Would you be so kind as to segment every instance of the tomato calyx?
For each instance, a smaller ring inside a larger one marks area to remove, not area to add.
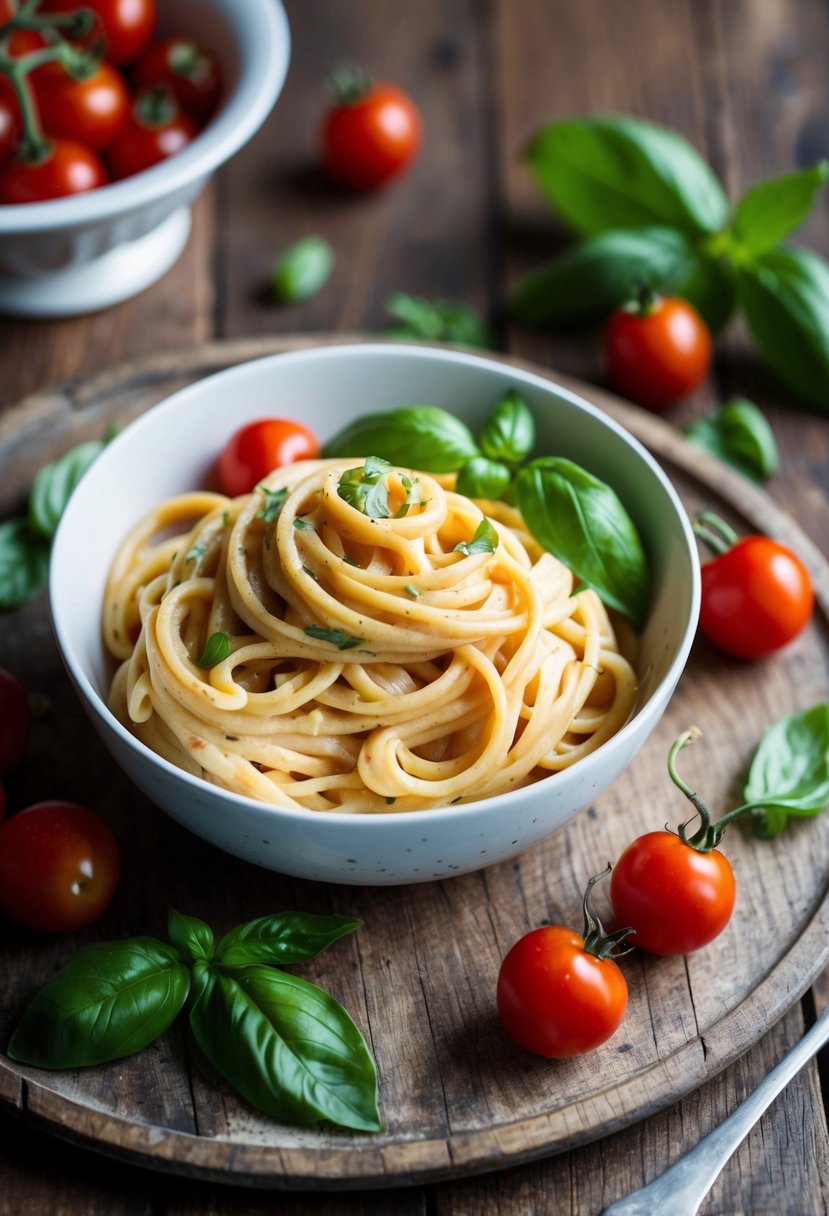
[[[336,66],[330,75],[326,83],[326,90],[333,105],[338,106],[352,106],[357,104],[369,94],[374,84],[372,77],[360,66],[350,62],[342,62]]]
[[[622,310],[633,316],[643,318],[654,314],[662,307],[663,297],[653,289],[647,281],[643,281],[637,284],[634,294],[627,302],[622,305]]]
[[[701,735],[699,728],[693,726],[675,740],[670,750],[668,760],[668,771],[672,781],[694,806],[700,821],[699,825],[692,835],[688,835],[689,824],[693,823],[695,817],[678,826],[676,834],[682,842],[701,854],[709,853],[718,847],[727,827],[736,820],[756,807],[756,803],[743,804],[713,822],[711,812],[707,805],[697,792],[691,789],[680,777],[676,769],[676,759],[680,751],[696,741]],[[672,830],[666,825],[667,832]]]
[[[151,129],[163,127],[176,118],[179,112],[179,108],[171,89],[165,84],[158,84],[150,87],[140,93],[134,104],[134,115],[141,125]]]
[[[590,879],[585,888],[582,905],[584,921],[582,934],[584,945],[584,952],[598,959],[616,959],[632,951],[634,948],[631,944],[621,948],[623,942],[634,931],[632,927],[626,927],[607,933],[600,919],[590,906],[590,897],[594,886],[611,873],[612,867],[609,862],[605,869]]]
[[[696,537],[701,541],[717,556],[721,556],[732,548],[738,543],[739,538],[736,532],[713,512],[704,510],[697,513],[692,524],[692,529]]]

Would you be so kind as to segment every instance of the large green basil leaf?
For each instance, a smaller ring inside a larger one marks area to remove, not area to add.
[[[811,816],[820,812],[829,802],[829,703],[821,703],[806,710],[780,718],[769,727],[763,735],[752,761],[743,794],[746,804],[756,806],[754,813],[758,834],[768,838],[777,835],[785,826],[789,816]]]
[[[762,181],[747,191],[737,206],[729,234],[744,253],[754,256],[771,251],[804,222],[811,211],[817,194],[829,176],[829,163],[822,161],[811,168]]]
[[[642,282],[664,294],[679,295],[693,302],[712,330],[720,329],[734,309],[733,282],[720,263],[698,251],[693,241],[683,233],[665,226],[630,229],[608,229],[573,244],[558,257],[536,269],[520,282],[512,297],[511,310],[516,320],[526,325],[581,325],[599,321],[633,296]]]
[[[733,466],[753,480],[759,481],[771,475],[778,468],[779,456],[774,434],[764,414],[754,403],[744,398],[736,397],[703,418],[694,420],[685,427],[685,434],[694,443]]]
[[[170,940],[185,960],[191,964],[201,961],[210,961],[214,952],[214,936],[208,925],[200,919],[181,914],[171,909],[168,918],[168,933]]]
[[[190,1023],[197,1042],[218,1072],[251,1104],[275,1118],[308,1127],[324,1119],[360,1131],[382,1131],[377,1105],[377,1081],[375,1064],[361,1033],[343,1007],[329,994],[300,978],[272,968],[253,965],[229,972],[212,971],[190,1014]]]
[[[549,201],[575,230],[588,235],[607,228],[666,225],[693,235],[717,232],[729,218],[729,203],[721,185],[704,159],[685,139],[671,131],[648,122],[625,116],[597,116],[556,121],[541,130],[530,143],[526,156],[531,169]]]
[[[825,410],[829,410],[829,266],[816,254],[802,247],[783,246],[757,258],[756,262],[738,265],[738,294],[750,329],[758,347],[770,366],[794,389]]]
[[[29,519],[20,516],[0,523],[0,609],[7,610],[25,603],[34,597],[46,582],[49,564],[50,542],[40,533],[34,529]]]
[[[519,472],[514,485],[514,497],[527,526],[538,542],[568,566],[586,586],[594,589],[605,604],[623,613],[638,629],[643,625],[649,598],[649,575],[647,562],[639,534],[627,511],[613,489],[573,462],[560,457],[545,457],[532,462]]]
[[[454,472],[469,459],[480,454],[472,434],[463,422],[439,407],[428,405],[401,407],[388,412],[367,414],[357,419],[326,443],[323,454],[327,457],[376,456],[402,467],[437,473]]]
[[[510,390],[499,402],[487,419],[479,437],[480,446],[485,456],[491,460],[514,464],[520,463],[530,454],[535,444],[536,430],[534,417],[526,403],[515,390]]]
[[[511,482],[511,471],[507,466],[482,456],[473,458],[462,467],[458,474],[455,485],[456,492],[470,498],[479,498],[497,500],[505,493]]]
[[[138,1052],[167,1030],[187,999],[191,976],[175,948],[149,937],[139,937],[118,942],[98,943],[83,949],[34,996],[17,1026],[7,1051],[11,1058],[38,1067],[60,1069],[100,1064]]]
[[[55,460],[41,467],[35,477],[29,499],[29,516],[33,526],[46,537],[51,539],[54,535],[66,505],[77,484],[106,445],[104,441],[90,440],[77,445]]]
[[[362,922],[356,919],[337,915],[318,915],[288,912],[255,919],[234,928],[223,937],[217,950],[216,961],[224,965],[241,965],[254,963],[284,965],[311,960],[335,941],[359,928]]]

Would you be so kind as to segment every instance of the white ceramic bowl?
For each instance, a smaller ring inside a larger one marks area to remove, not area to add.
[[[424,881],[471,871],[519,853],[554,831],[605,790],[627,765],[660,718],[685,664],[698,619],[699,583],[695,543],[683,509],[663,470],[635,439],[596,408],[548,380],[485,357],[412,345],[375,344],[332,346],[270,357],[241,365],[190,386],[149,411],[114,440],[94,464],[71,498],[55,539],[50,576],[50,604],[62,658],[95,727],[119,764],[143,791],[178,822],[228,852],[265,867],[296,876],[354,884],[388,885]],[[641,641],[641,687],[636,713],[616,736],[571,768],[518,791],[456,807],[362,816],[271,807],[230,793],[177,769],[139,743],[105,707],[109,674],[101,643],[101,607],[108,567],[119,544],[138,518],[164,497],[203,485],[219,449],[240,425],[263,415],[297,416],[325,439],[360,414],[416,403],[440,404],[477,429],[505,391],[515,386],[534,411],[538,429],[537,453],[566,455],[614,486],[641,530],[652,568],[652,599]]]
[[[236,153],[253,135],[270,112],[282,88],[290,57],[290,34],[281,0],[165,0],[159,6],[159,35],[190,33],[218,58],[224,82],[224,96],[219,111],[188,148],[147,171],[98,190],[42,203],[0,207],[0,312],[34,317],[75,315],[114,304],[143,290],[165,273],[182,252],[190,230],[190,205],[214,170]]]

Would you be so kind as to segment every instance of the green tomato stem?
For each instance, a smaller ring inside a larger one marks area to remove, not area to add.
[[[626,927],[609,934],[605,930],[600,920],[590,906],[590,895],[595,884],[610,874],[612,867],[609,862],[604,870],[591,878],[588,882],[583,895],[583,915],[584,919],[583,934],[585,952],[599,959],[614,959],[631,951],[633,947],[629,946],[624,949],[617,948],[635,930],[631,927]]]
[[[713,512],[704,510],[697,513],[692,524],[693,533],[718,556],[726,552],[738,542],[739,538],[736,532]]]

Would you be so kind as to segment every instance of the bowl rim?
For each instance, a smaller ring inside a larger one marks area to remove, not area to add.
[[[252,54],[232,91],[216,115],[188,146],[174,156],[127,179],[108,183],[102,188],[67,197],[0,207],[0,236],[41,233],[94,225],[149,206],[205,177],[232,156],[254,135],[274,106],[287,75],[291,49],[290,27],[282,0],[243,0],[241,8],[248,18],[238,23],[256,31],[247,41]],[[227,4],[222,11],[236,12],[234,4]]]
[[[689,566],[691,599],[689,615],[671,663],[643,706],[635,712],[613,736],[578,763],[549,777],[557,777],[559,788],[582,776],[593,758],[610,759],[637,734],[643,722],[662,712],[663,704],[676,685],[687,662],[696,631],[701,597],[701,579],[693,529],[678,494],[662,467],[642,443],[622,425],[580,394],[539,373],[506,362],[496,355],[484,355],[457,348],[395,342],[355,342],[327,344],[322,340],[320,345],[258,357],[215,372],[180,389],[142,413],[108,444],[95,463],[106,461],[110,452],[116,452],[140,429],[179,405],[182,399],[198,395],[204,387],[253,373],[261,365],[284,364],[394,355],[485,369],[493,365],[507,369],[517,381],[558,395],[614,432],[647,464],[673,508],[690,557]],[[61,657],[78,692],[103,723],[140,760],[160,768],[169,777],[191,788],[195,794],[210,794],[255,811],[276,816],[289,815],[295,824],[360,824],[357,833],[380,821],[390,825],[425,821],[434,825],[471,814],[486,814],[489,808],[508,809],[545,785],[548,778],[495,796],[418,810],[356,814],[274,805],[231,791],[181,769],[143,744],[118,720],[95,688],[65,634],[57,585],[61,541],[78,501],[73,493],[62,516],[53,543],[48,586],[50,619]]]

